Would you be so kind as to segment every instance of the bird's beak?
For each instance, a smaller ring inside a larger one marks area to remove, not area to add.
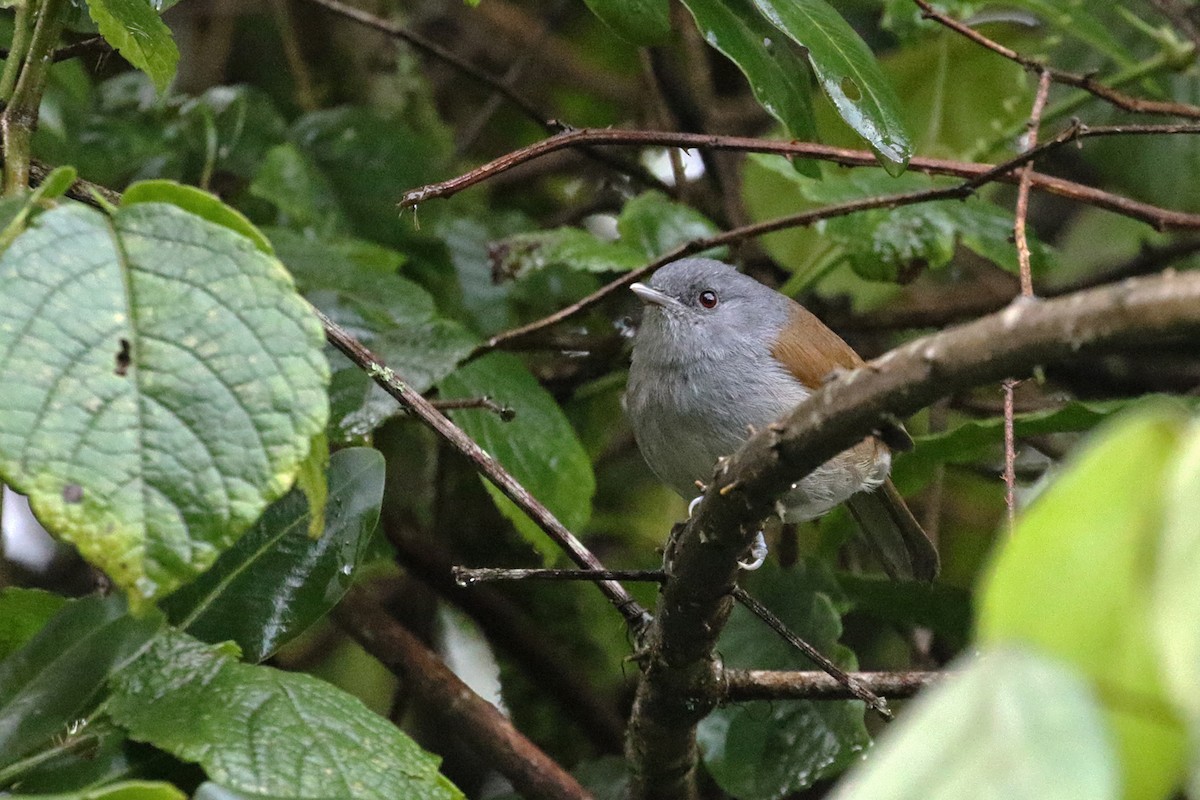
[[[669,307],[679,305],[678,301],[669,295],[637,281],[629,287],[639,298],[644,304],[652,304],[664,307]]]

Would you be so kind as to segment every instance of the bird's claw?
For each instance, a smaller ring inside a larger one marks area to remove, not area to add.
[[[768,551],[768,547],[762,532],[760,531],[756,535],[748,551],[748,558],[737,562],[740,568],[747,571],[751,571],[759,569],[765,561]]]

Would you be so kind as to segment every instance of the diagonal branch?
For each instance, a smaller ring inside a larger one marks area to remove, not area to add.
[[[384,390],[469,460],[474,467],[520,508],[559,545],[574,562],[585,569],[603,569],[603,565],[559,520],[506,470],[430,402],[406,383],[364,346],[314,306],[313,311],[320,319],[325,329],[327,340],[367,374]],[[602,581],[596,584],[622,615],[632,630],[640,630],[648,621],[648,614],[618,582]]]
[[[779,495],[822,463],[879,428],[887,419],[907,415],[955,391],[1029,371],[1035,365],[1073,357],[1082,352],[1151,344],[1186,337],[1200,342],[1200,273],[1169,273],[1151,278],[1135,279],[1047,301],[1020,299],[1001,312],[905,345],[853,371],[835,377],[784,419],[753,435],[734,455],[720,464],[699,506],[677,539],[672,575],[660,598],[656,620],[647,632],[645,670],[637,690],[626,746],[632,772],[633,797],[666,800],[695,798],[696,725],[725,695],[714,647],[728,616],[737,570],[736,561]]]
[[[362,588],[351,591],[333,612],[339,624],[370,653],[400,677],[427,705],[445,727],[456,732],[493,767],[508,779],[522,796],[547,800],[586,800],[591,797],[573,777],[518,731],[497,708],[470,689],[429,649],[397,621]]]

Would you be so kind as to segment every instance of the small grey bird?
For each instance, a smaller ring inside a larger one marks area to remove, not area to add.
[[[696,482],[708,483],[718,458],[732,454],[750,435],[791,411],[837,369],[852,369],[864,363],[848,344],[799,304],[720,261],[689,257],[657,270],[648,284],[634,283],[631,288],[646,305],[643,320],[635,340],[625,404],[641,452],[655,474],[685,498],[696,496]],[[912,440],[900,425],[892,425],[832,459],[803,479],[783,499],[786,522],[816,519],[845,501],[886,571],[895,579],[933,580],[938,570],[938,554],[888,478],[892,449],[911,449]]]

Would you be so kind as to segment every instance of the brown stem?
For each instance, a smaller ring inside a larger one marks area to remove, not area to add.
[[[398,204],[402,207],[415,206],[427,200],[452,196],[462,190],[529,161],[562,149],[587,145],[610,145],[633,146],[648,145],[766,153],[815,159],[847,166],[878,166],[873,152],[803,142],[788,142],[706,134],[612,129],[578,129],[559,134],[502,156],[461,176],[405,192]],[[1171,228],[1200,228],[1200,215],[1161,208],[1071,181],[1035,172],[1031,176],[1032,185],[1040,190],[1099,207],[1145,222],[1160,230]],[[1074,138],[1126,135],[1200,134],[1200,125],[1171,125],[1075,126]],[[991,174],[996,165],[920,157],[913,157],[907,169],[923,173],[954,176],[969,179]],[[1015,175],[1004,173],[989,178],[1010,183],[1018,182]]]
[[[1137,97],[1120,91],[1096,81],[1093,75],[1074,73],[1056,69],[994,41],[965,24],[937,11],[928,0],[913,0],[922,10],[922,16],[935,21],[989,50],[1022,66],[1027,70],[1046,76],[1053,82],[1082,89],[1120,109],[1130,112],[1200,119],[1200,106],[1172,101],[1161,101]]]
[[[437,656],[387,613],[385,609],[362,588],[352,589],[334,611],[336,619],[364,648],[400,677],[416,696],[420,696],[431,713],[436,714],[447,728],[455,731],[493,767],[508,779],[522,796],[552,800],[584,800],[591,797],[572,776],[521,734],[497,708],[479,696],[457,677]]]
[[[764,519],[772,513],[774,499],[818,466],[880,428],[885,421],[904,416],[956,391],[1029,371],[1034,365],[1098,350],[1152,344],[1185,336],[1200,341],[1200,273],[1167,273],[1045,301],[1019,300],[1000,313],[907,344],[855,370],[835,377],[782,420],[758,432],[717,469],[700,504],[675,541],[672,578],[663,588],[655,620],[646,633],[646,666],[635,697],[626,748],[632,771],[633,797],[660,800],[694,797],[697,723],[724,697],[714,647],[729,614],[729,594],[738,574],[737,560]]]

